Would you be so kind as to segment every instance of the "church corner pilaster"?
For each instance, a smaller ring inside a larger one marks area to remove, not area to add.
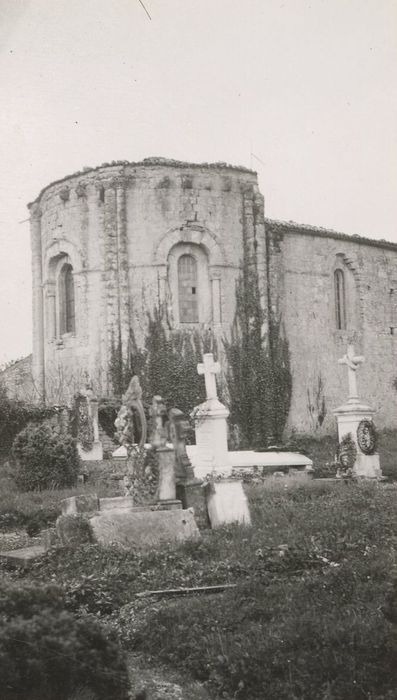
[[[32,260],[32,304],[33,326],[33,357],[32,366],[33,382],[39,401],[44,403],[45,399],[45,375],[44,352],[44,314],[43,291],[42,247],[41,228],[41,209],[38,203],[34,203],[30,208],[30,228]]]

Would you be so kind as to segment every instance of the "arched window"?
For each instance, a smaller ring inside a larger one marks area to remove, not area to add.
[[[179,257],[178,262],[178,288],[179,310],[179,321],[182,323],[195,323],[199,322],[198,302],[197,273],[197,264],[196,260],[192,255],[184,254]]]
[[[65,333],[75,333],[75,301],[74,288],[73,269],[70,264],[65,264],[61,270],[59,280],[59,291],[60,313],[60,331],[61,335]]]
[[[346,321],[346,307],[345,284],[344,272],[340,269],[336,269],[334,273],[335,302],[336,322],[336,326],[338,330],[345,330],[347,326]]]

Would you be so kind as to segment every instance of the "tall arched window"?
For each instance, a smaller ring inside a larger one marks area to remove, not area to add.
[[[335,302],[336,322],[336,326],[338,330],[345,330],[347,326],[346,321],[346,304],[345,285],[344,272],[340,269],[336,269],[334,273]]]
[[[75,301],[74,288],[73,269],[70,264],[65,264],[62,268],[60,273],[59,282],[60,319],[60,333],[75,333]]]
[[[196,260],[192,255],[184,254],[179,257],[178,262],[178,288],[179,310],[179,321],[182,323],[196,323],[199,321],[198,302],[197,275],[197,264]]]

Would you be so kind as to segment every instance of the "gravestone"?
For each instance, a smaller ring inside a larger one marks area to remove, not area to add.
[[[218,399],[216,383],[216,376],[220,371],[220,364],[214,361],[212,352],[203,355],[203,363],[197,365],[198,374],[204,375],[206,391],[206,400],[194,409],[192,414],[195,424],[195,430],[197,454],[197,458],[202,468],[206,468],[208,473],[217,468],[225,469],[231,466],[228,452],[227,437],[228,433],[227,422],[229,411]]]
[[[137,376],[133,376],[126,391],[122,397],[122,403],[115,421],[116,432],[115,439],[120,445],[112,454],[112,461],[114,469],[114,478],[119,481],[121,494],[133,497],[134,467],[136,460],[144,449],[147,435],[147,423],[142,400],[142,390]]]
[[[334,410],[334,414],[337,418],[338,436],[340,447],[340,453],[341,471],[350,469],[355,476],[374,479],[382,477],[378,453],[376,451],[376,433],[373,421],[374,410],[360,401],[358,394],[356,373],[365,358],[355,354],[353,345],[349,343],[346,355],[337,362],[341,365],[346,365],[348,370],[348,379],[349,395],[346,403]]]
[[[75,404],[77,415],[77,447],[81,461],[101,461],[103,458],[103,453],[102,444],[99,438],[98,411],[98,401],[91,387],[88,383],[84,394],[81,394],[76,397]]]
[[[193,508],[196,520],[200,528],[207,527],[209,524],[205,493],[202,479],[195,478],[193,467],[186,450],[186,442],[190,429],[190,424],[183,412],[176,408],[171,408],[168,414],[169,422],[169,437],[173,444],[174,450],[176,482],[176,492],[177,498],[181,500],[183,509]]]
[[[150,409],[150,442],[158,460],[159,476],[159,481],[157,499],[159,503],[168,503],[171,507],[177,502],[176,491],[175,456],[174,449],[167,444],[167,412],[165,404],[161,396],[157,395],[153,397]]]
[[[206,401],[196,408],[194,412],[197,456],[202,469],[208,466],[208,471],[211,475],[210,480],[205,489],[207,509],[211,527],[215,527],[234,522],[248,525],[251,523],[248,502],[243,489],[242,481],[238,479],[231,480],[224,478],[218,479],[214,478],[218,469],[218,476],[223,472],[225,477],[231,474],[231,463],[227,443],[227,418],[230,411],[218,401],[216,382],[216,375],[220,370],[219,362],[214,362],[212,353],[206,353],[203,358],[203,363],[197,366],[198,373],[204,375],[206,390]]]
[[[146,442],[147,428],[147,423],[142,400],[142,390],[137,376],[133,376],[126,391],[122,397],[122,403],[115,422],[116,429],[115,438],[120,445],[125,448],[123,452],[129,453],[133,447],[143,448]],[[114,452],[120,453],[120,448]]]

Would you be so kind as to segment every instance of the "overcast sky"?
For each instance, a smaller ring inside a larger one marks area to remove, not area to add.
[[[29,230],[26,206],[47,183],[87,166],[118,159],[138,160],[155,155],[197,162],[222,161],[254,167],[258,173],[267,216],[397,241],[397,0],[143,0],[151,20],[138,0],[0,0],[0,185],[0,314],[1,324],[0,363],[31,352],[31,286]]]

